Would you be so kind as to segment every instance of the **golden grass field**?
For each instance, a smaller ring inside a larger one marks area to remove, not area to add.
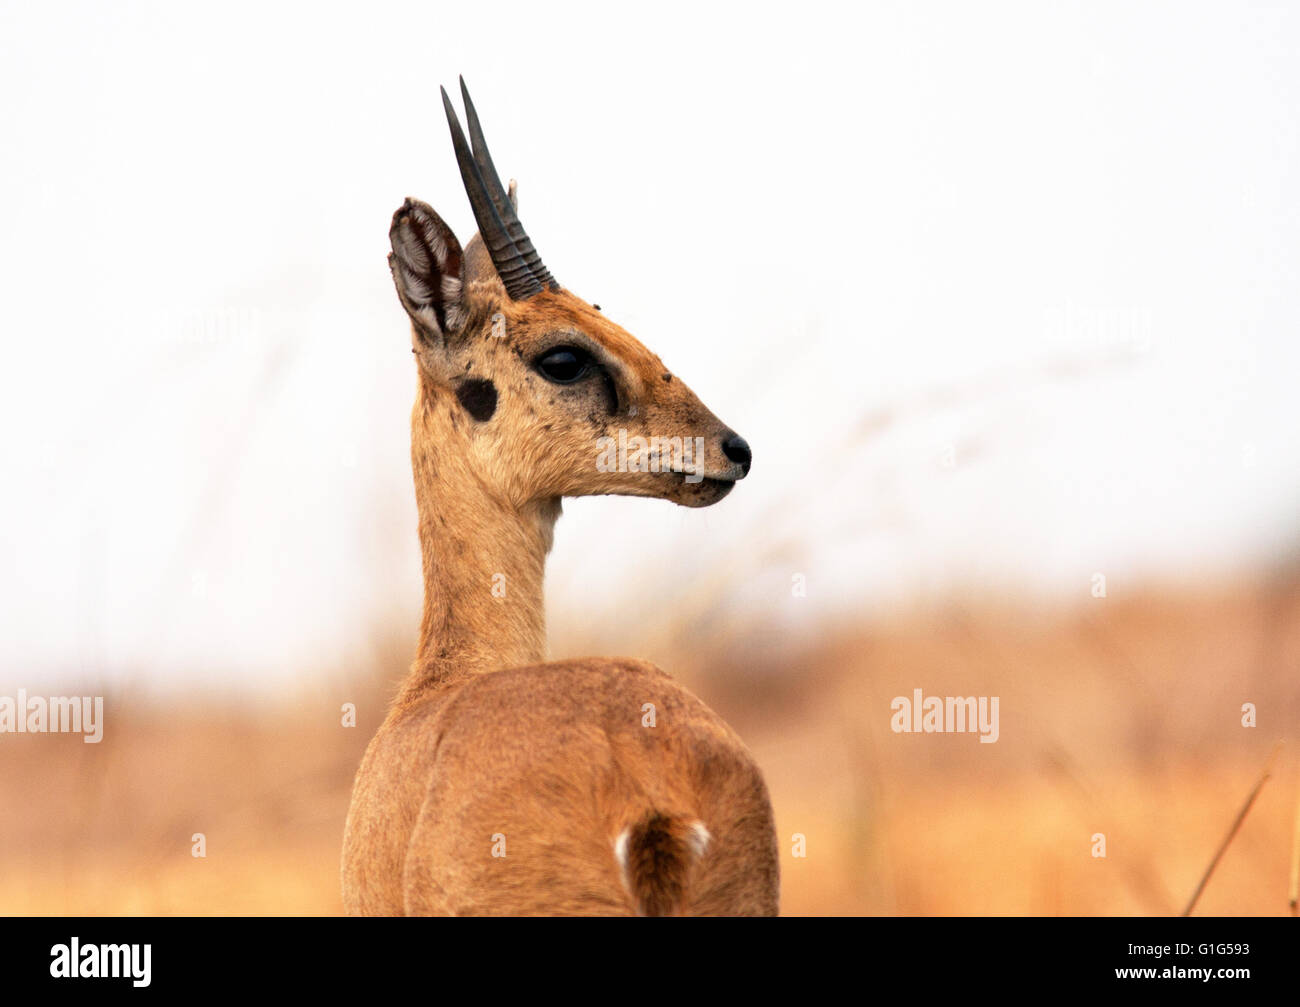
[[[1300,782],[1300,583],[1290,576],[1193,594],[1164,590],[1062,610],[954,604],[865,626],[827,627],[816,646],[792,648],[753,630],[718,654],[689,649],[650,655],[687,682],[746,738],[768,776],[782,846],[784,914],[1173,914],[1180,911],[1279,739],[1289,742],[1197,907],[1198,915],[1285,914]],[[338,857],[353,773],[404,662],[405,645],[385,644],[363,670],[324,669],[305,677],[299,695],[142,706],[110,694],[103,743],[88,746],[77,736],[0,735],[0,914],[339,914]],[[890,699],[918,687],[937,695],[998,695],[1001,702],[1001,739],[982,746],[974,735],[905,735],[889,730]],[[357,703],[358,726],[340,727],[340,705]],[[1240,726],[1243,702],[1257,704],[1258,727]],[[191,835],[206,834],[207,858],[191,857]],[[1106,834],[1107,857],[1090,856],[1096,832]],[[806,857],[791,857],[792,834],[806,836]]]

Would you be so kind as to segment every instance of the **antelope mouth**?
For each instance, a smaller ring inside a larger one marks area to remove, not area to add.
[[[719,499],[733,490],[738,481],[738,479],[705,477],[702,481],[701,485],[706,485],[720,494]]]
[[[658,474],[668,476],[675,476],[685,483],[695,485],[710,483],[732,485],[745,476],[714,474],[716,475],[707,475],[694,468],[675,467],[662,469]]]
[[[725,476],[707,476],[697,472],[680,469],[670,469],[660,474],[677,477],[677,481],[689,486],[697,486],[710,485],[714,488],[725,487],[728,491],[739,481],[737,477]]]
[[[686,473],[672,473],[678,477],[675,481],[674,492],[670,498],[681,505],[691,507],[702,507],[709,506],[722,500],[734,489],[737,479],[704,476],[688,478]]]

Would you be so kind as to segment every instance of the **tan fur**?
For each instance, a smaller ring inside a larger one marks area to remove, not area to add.
[[[761,772],[736,734],[704,704],[654,666],[631,659],[584,659],[544,663],[543,571],[562,496],[613,493],[654,496],[697,507],[718,501],[743,474],[720,448],[730,431],[635,338],[568,291],[546,291],[520,303],[509,301],[477,237],[463,252],[432,209],[411,201],[394,217],[394,281],[411,317],[419,375],[412,421],[412,455],[426,596],[415,662],[358,772],[344,841],[343,898],[349,914],[775,914],[779,871],[772,814]],[[596,441],[621,429],[645,436],[705,437],[704,482],[691,483],[675,472],[598,472]],[[613,411],[606,381],[592,379],[579,387],[553,385],[536,372],[532,361],[556,341],[589,348],[610,371],[619,404]],[[456,385],[469,377],[493,383],[497,404],[489,419],[475,420],[457,398]],[[456,301],[434,304],[434,288],[456,292]],[[645,704],[654,704],[654,727],[643,726]],[[410,238],[413,228],[437,238],[422,244]],[[615,852],[623,835],[626,870]]]

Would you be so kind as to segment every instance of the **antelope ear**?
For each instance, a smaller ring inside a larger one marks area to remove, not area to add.
[[[417,333],[426,342],[439,344],[449,335],[457,332],[465,320],[462,275],[462,250],[453,232],[431,207],[422,202],[408,198],[394,214],[389,234],[392,251],[388,261],[399,298],[415,325]]]

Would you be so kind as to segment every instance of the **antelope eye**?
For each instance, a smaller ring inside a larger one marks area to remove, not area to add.
[[[546,352],[536,359],[534,366],[544,377],[553,382],[563,384],[576,382],[588,374],[591,366],[590,358],[583,350],[573,347],[557,347]]]

